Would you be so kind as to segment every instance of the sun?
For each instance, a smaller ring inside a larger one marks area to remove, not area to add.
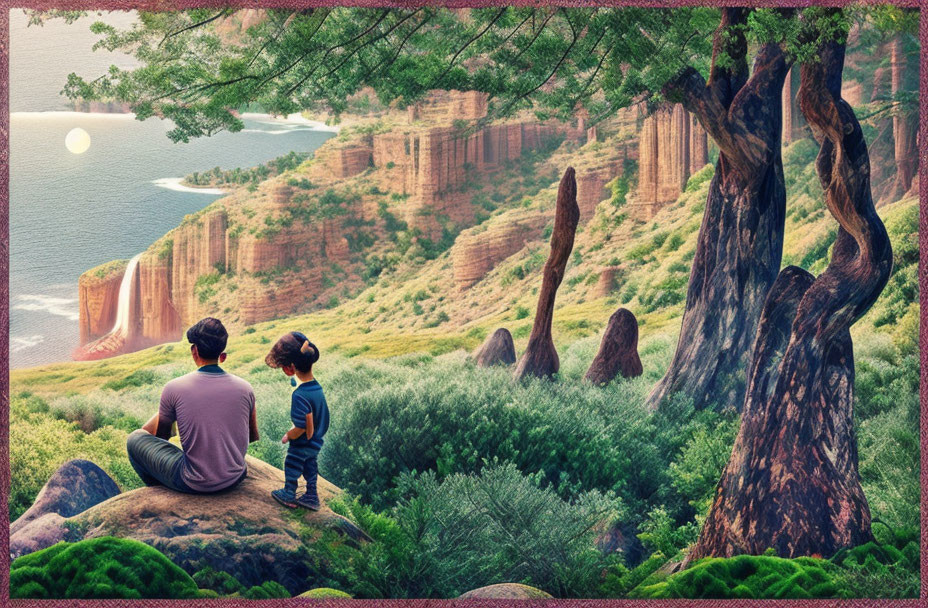
[[[91,146],[91,139],[88,133],[83,129],[78,127],[71,130],[67,135],[65,139],[65,146],[72,154],[82,154]]]

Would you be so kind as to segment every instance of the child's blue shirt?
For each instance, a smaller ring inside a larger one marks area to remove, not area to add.
[[[328,430],[329,422],[329,413],[322,387],[315,379],[301,384],[293,391],[291,399],[291,417],[294,427],[306,429],[306,415],[312,412],[314,431],[313,436],[307,440],[306,434],[302,435],[290,443],[295,443],[295,447],[308,447],[314,451],[319,451],[323,444],[323,437]]]

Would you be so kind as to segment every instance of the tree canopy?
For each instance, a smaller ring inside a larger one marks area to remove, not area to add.
[[[489,94],[489,115],[496,118],[531,108],[540,118],[572,116],[582,105],[594,122],[610,116],[618,109],[640,101],[661,101],[663,86],[688,67],[708,77],[713,53],[713,34],[720,21],[720,10],[711,7],[639,8],[498,7],[454,10],[434,6],[412,9],[339,7],[292,10],[268,9],[246,24],[234,8],[139,13],[139,22],[124,30],[98,21],[90,29],[101,36],[94,48],[124,51],[139,59],[140,67],[128,70],[114,67],[91,81],[71,73],[63,91],[70,98],[119,100],[130,103],[140,120],[155,115],[173,120],[175,127],[168,135],[177,142],[243,127],[231,110],[254,104],[278,115],[323,106],[338,114],[346,109],[348,98],[364,87],[372,87],[382,102],[412,103],[431,89],[478,90]],[[779,43],[795,62],[814,60],[815,36],[843,36],[852,20],[869,19],[876,30],[917,31],[917,12],[886,6],[830,11],[815,7],[801,10],[754,8],[740,31],[725,31],[725,38],[744,38],[752,47],[769,42]],[[81,12],[33,13],[35,24],[53,16],[74,21]],[[716,54],[715,63],[722,68],[729,59],[724,52]]]

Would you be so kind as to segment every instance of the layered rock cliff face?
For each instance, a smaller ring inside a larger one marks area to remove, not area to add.
[[[470,197],[465,191],[469,183],[478,177],[491,174],[528,152],[542,148],[567,130],[563,125],[523,121],[491,125],[478,129],[463,125],[418,126],[414,123],[407,128],[373,136],[372,163],[374,167],[385,170],[385,186],[408,197],[404,219],[411,227],[419,229],[426,237],[434,239],[442,233],[442,219],[461,224],[473,223],[475,210],[465,203]],[[426,112],[420,104],[419,116],[428,115],[436,119],[455,116],[446,106],[458,107],[457,101],[437,105],[443,109]],[[465,117],[486,109],[484,104],[475,104],[464,112]]]
[[[557,142],[570,131],[566,125],[522,120],[473,128],[457,121],[485,116],[487,97],[474,93],[442,92],[415,107],[413,121],[404,121],[382,133],[372,128],[328,141],[317,152],[313,160],[292,173],[267,180],[254,192],[239,190],[191,216],[146,251],[140,258],[130,324],[138,340],[131,348],[180,339],[184,328],[206,315],[219,315],[232,324],[250,324],[313,309],[364,283],[355,271],[362,260],[361,252],[388,239],[388,223],[401,221],[420,238],[436,240],[449,228],[459,230],[475,223],[471,186],[476,179],[484,183],[529,152]],[[463,285],[477,280],[496,262],[540,235],[546,220],[537,216],[463,243],[454,275]],[[84,273],[81,301],[81,344],[106,333],[114,323],[121,273],[98,280],[95,274]],[[591,188],[601,193],[601,184]]]
[[[527,243],[540,238],[544,227],[550,219],[544,215],[539,214],[529,217],[500,223],[481,231],[468,231],[460,235],[453,246],[451,253],[454,283],[460,289],[468,288],[480,280],[501,261],[522,249]]]
[[[677,199],[691,174],[705,165],[708,161],[707,135],[696,120],[679,104],[663,106],[643,120],[639,137],[639,170],[637,199],[629,209],[640,220],[648,220],[666,204]]]

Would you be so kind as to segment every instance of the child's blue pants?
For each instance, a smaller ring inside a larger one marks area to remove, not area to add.
[[[291,442],[284,462],[285,482],[285,491],[296,493],[299,478],[302,474],[306,481],[306,495],[311,498],[318,498],[317,489],[318,465],[317,461],[318,449],[308,445],[301,445]]]

